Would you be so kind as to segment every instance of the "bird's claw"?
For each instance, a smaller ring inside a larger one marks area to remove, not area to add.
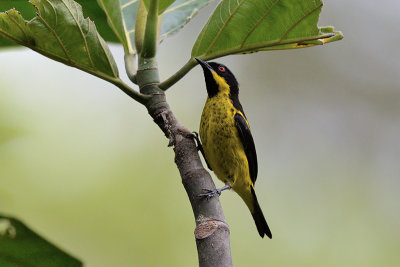
[[[202,144],[200,140],[199,135],[198,133],[194,131],[191,136],[195,141],[196,145],[197,151],[200,151],[203,156],[203,157],[205,160],[207,166],[211,171],[212,169],[209,163],[208,162],[206,157],[205,154]]]
[[[193,131],[192,134],[195,139],[198,139],[199,138],[199,134],[195,131]]]
[[[198,195],[200,196],[198,197],[205,198],[208,200],[217,195],[221,195],[222,190],[218,189],[212,189],[214,190],[207,189],[203,189],[203,192],[206,192]]]
[[[194,131],[193,133],[192,131],[192,136],[193,138],[196,142],[196,146],[198,151],[201,150],[201,142],[199,138],[199,134],[198,133]]]

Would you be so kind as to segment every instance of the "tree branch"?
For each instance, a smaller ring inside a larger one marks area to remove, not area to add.
[[[165,93],[161,92],[153,95],[151,99],[146,106],[155,123],[159,126],[169,140],[169,145],[174,146],[175,158],[175,162],[179,170],[182,180],[184,186],[190,201],[196,222],[195,234],[199,263],[199,267],[219,266],[232,266],[232,260],[230,248],[230,232],[223,213],[218,197],[208,199],[199,197],[199,194],[203,193],[203,189],[207,189],[214,190],[215,186],[210,175],[204,168],[202,164],[191,132],[182,126],[175,117],[166,101]]]
[[[146,22],[144,41],[141,53],[139,53],[138,68],[136,75],[136,81],[139,86],[141,94],[151,98],[144,104],[153,120],[160,128],[169,140],[169,146],[174,146],[175,157],[175,161],[180,173],[184,187],[187,193],[192,206],[196,224],[195,235],[198,253],[199,267],[222,266],[232,267],[232,260],[230,248],[230,243],[229,228],[226,222],[218,197],[209,199],[198,197],[205,189],[214,190],[215,186],[209,173],[203,168],[192,133],[180,124],[172,112],[167,102],[163,90],[159,87],[160,83],[156,57],[156,47],[158,33],[156,30],[158,0],[151,0]],[[197,63],[189,61],[181,72],[176,76],[175,81],[179,80],[182,76]]]
[[[199,267],[208,267],[213,266],[220,267],[225,266],[229,267],[232,266],[232,260],[230,248],[230,234],[218,196],[210,199],[198,197],[205,189],[214,190],[215,186],[209,173],[203,168],[192,133],[180,124],[172,112],[166,100],[165,94],[159,87],[159,81],[157,65],[155,58],[143,58],[139,55],[139,68],[137,72],[137,81],[140,88],[140,92],[150,98],[145,104],[151,117],[164,133],[169,140],[169,146],[174,146],[175,157],[175,161],[180,173],[184,187],[190,200],[196,223],[195,234],[199,263]]]

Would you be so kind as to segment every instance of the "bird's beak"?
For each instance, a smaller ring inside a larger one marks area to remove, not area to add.
[[[215,79],[214,78],[213,73],[215,73],[214,69],[206,62],[198,58],[195,58],[201,66],[203,70],[205,79],[208,96],[211,97],[217,94],[218,92],[218,84],[217,84]]]
[[[206,61],[204,61],[199,58],[195,58],[196,61],[200,64],[203,69],[204,73],[209,72],[210,72],[210,74],[215,71],[213,69]]]

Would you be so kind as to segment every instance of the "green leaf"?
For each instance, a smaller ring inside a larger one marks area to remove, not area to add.
[[[139,0],[122,0],[118,1],[114,0],[97,0],[99,4],[106,14],[108,19],[108,23],[124,47],[125,51],[130,54],[135,54],[134,41],[134,35],[135,23],[137,11]]]
[[[3,11],[8,10],[12,8],[17,8],[15,9],[19,10],[25,14],[27,18],[33,18],[35,15],[35,10],[33,6],[29,4],[30,3],[26,0],[4,0],[0,1],[0,11]],[[15,46],[18,45],[14,42],[2,36],[0,36],[0,47],[9,46]]]
[[[7,217],[0,214],[0,266],[82,266],[81,262],[66,253],[47,241],[31,230],[21,222],[13,218]]]
[[[336,32],[330,27],[318,28],[317,24],[322,6],[322,0],[273,0],[263,1],[241,0],[233,1],[227,0],[223,0],[217,7],[200,34],[192,50],[192,57],[200,57],[207,60],[232,54],[247,53],[265,50],[301,48],[330,42],[341,39],[343,37],[340,32]]]
[[[162,19],[162,23],[160,40],[164,39],[170,35],[175,33],[191,20],[197,14],[199,10],[209,4],[213,0],[176,0],[163,14]]]
[[[106,41],[115,42],[120,42],[117,38],[114,33],[108,25],[106,16],[95,0],[77,0],[75,1],[81,4],[84,12],[84,17],[89,17],[93,21],[94,21],[100,34]],[[0,11],[5,11],[14,8],[24,14],[25,19],[30,20],[35,16],[36,11],[34,7],[30,4],[28,0],[0,0]],[[17,44],[1,36],[0,37],[0,47],[11,46],[16,46]]]
[[[176,0],[159,0],[158,11],[159,14],[161,14]],[[149,6],[151,0],[143,0],[147,10],[148,10]]]
[[[134,45],[136,17],[139,3],[139,0],[122,0],[118,1],[112,0],[97,0],[99,4],[107,15],[109,24],[116,34],[118,38],[123,45],[126,51],[130,54],[134,54],[135,47]],[[170,6],[164,3],[168,3],[160,0],[160,5],[163,4],[163,8],[168,6],[168,9],[163,14],[160,40],[162,40],[176,32],[192,19],[197,14],[198,10],[204,7],[213,0],[177,0]]]
[[[107,45],[98,33],[96,27],[92,21],[88,19],[84,19],[81,6],[72,0],[30,0],[37,10],[37,14],[33,19],[26,21],[18,11],[13,9],[4,13],[0,13],[0,33],[8,38],[21,45],[25,46],[50,58],[80,69],[107,80],[115,79],[118,75],[118,71],[115,62]]]
[[[75,1],[78,2],[82,7],[85,19],[87,17],[94,22],[98,31],[102,37],[102,38],[108,42],[115,42],[113,43],[119,42],[119,41],[115,34],[108,24],[106,15],[102,9],[100,7],[96,0],[79,0]]]

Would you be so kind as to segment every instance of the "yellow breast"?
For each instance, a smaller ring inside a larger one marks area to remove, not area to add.
[[[246,185],[251,183],[247,158],[245,154],[243,146],[238,134],[234,117],[236,113],[240,112],[233,105],[227,93],[220,93],[215,96],[207,99],[202,115],[200,125],[200,136],[207,160],[213,170],[219,179],[226,184],[229,184],[234,189],[240,185],[242,187],[244,182]]]

